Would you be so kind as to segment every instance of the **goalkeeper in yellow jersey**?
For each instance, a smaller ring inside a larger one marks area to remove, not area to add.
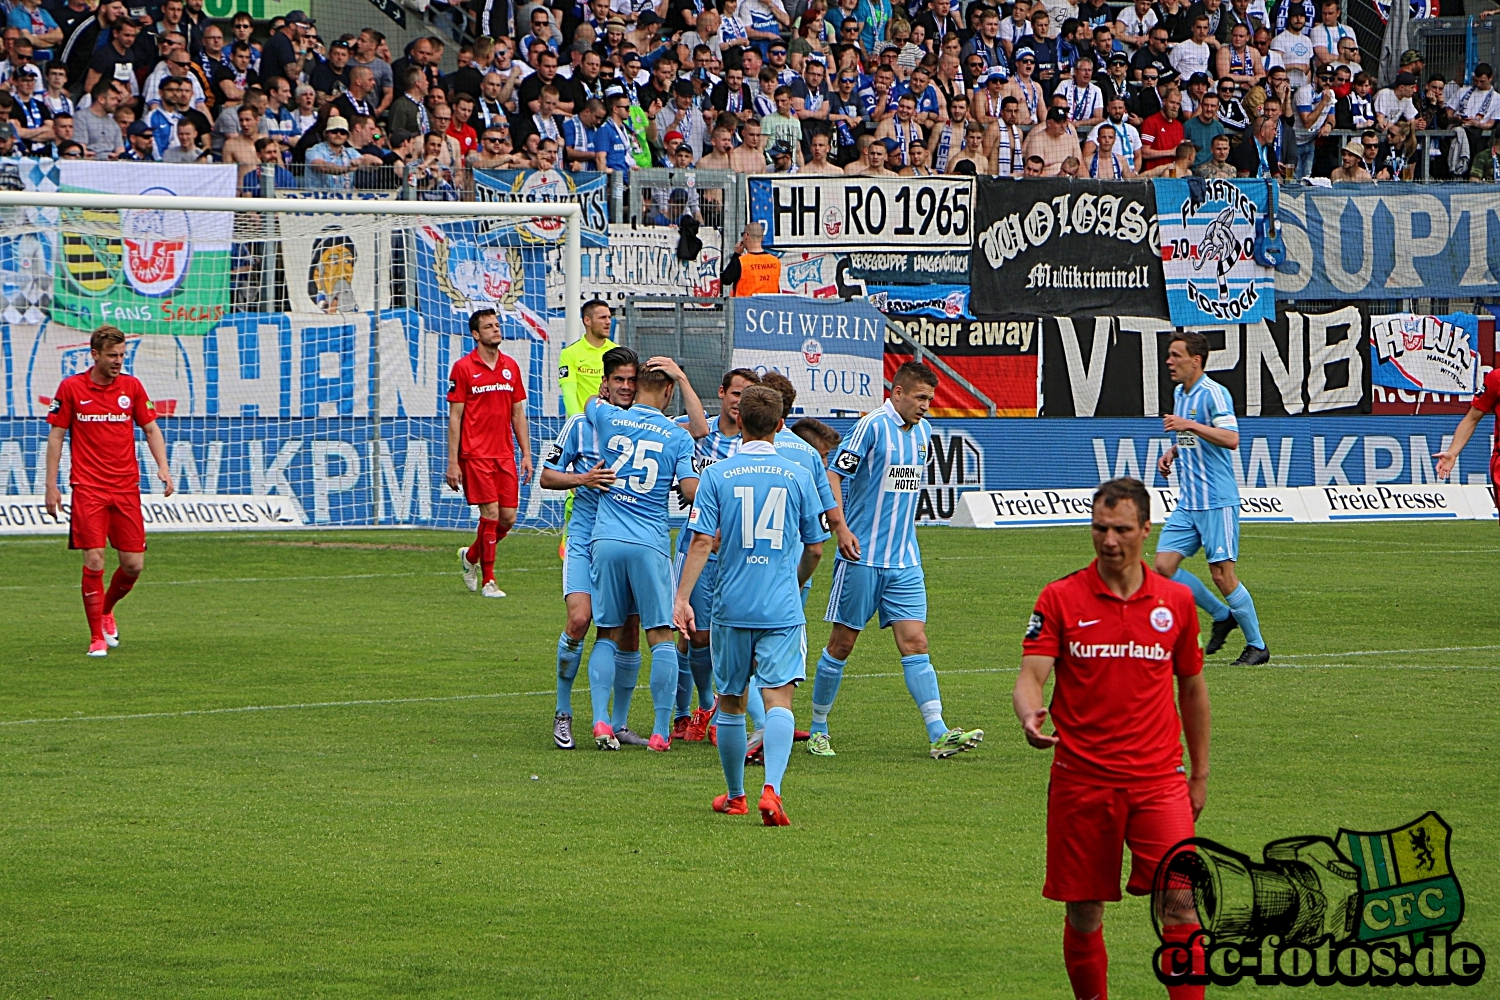
[[[612,315],[611,307],[605,301],[595,298],[582,307],[583,338],[561,350],[559,358],[559,384],[566,414],[570,417],[583,412],[586,400],[599,394],[603,375],[603,354],[617,346],[610,338]],[[565,521],[564,544],[566,536],[566,525],[572,516],[573,494],[570,490],[565,505]]]

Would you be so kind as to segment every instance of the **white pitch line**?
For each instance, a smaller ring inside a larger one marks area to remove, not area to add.
[[[407,578],[423,576],[449,576],[456,575],[455,571],[425,571],[420,572],[301,576],[282,577],[218,578],[187,580],[141,580],[135,586],[175,586],[276,583],[307,581],[314,582],[371,579]],[[76,584],[60,584],[14,585],[0,586],[0,591],[21,591],[39,589],[76,589]],[[531,567],[497,568],[497,576],[518,573],[533,572]]]
[[[1477,645],[1475,646],[1459,646],[1348,651],[1323,653],[1285,654],[1278,654],[1277,659],[1287,659],[1327,658],[1352,656],[1401,655],[1427,653],[1480,651],[1500,649],[1500,645]]]

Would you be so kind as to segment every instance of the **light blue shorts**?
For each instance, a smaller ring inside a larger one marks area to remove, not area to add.
[[[759,688],[776,688],[805,680],[807,646],[805,625],[768,629],[737,628],[714,623],[711,628],[711,643],[715,688],[719,693],[738,696],[744,693],[753,673],[755,685]]]
[[[713,593],[717,582],[718,566],[717,556],[713,555],[706,563],[689,597],[690,604],[693,610],[695,627],[699,631],[709,631],[712,620]],[[674,601],[686,555],[686,548],[678,551],[672,569],[672,580]]]
[[[630,615],[639,613],[641,628],[648,629],[670,626],[673,599],[671,565],[665,555],[648,546],[608,539],[594,539],[591,548],[591,586],[593,619],[597,627],[612,628],[623,626]]]
[[[1168,518],[1159,538],[1157,548],[1179,553],[1184,557],[1191,557],[1202,547],[1209,564],[1237,560],[1238,554],[1240,510],[1238,505],[1204,510],[1186,510],[1179,506]]]
[[[893,621],[912,620],[925,622],[927,611],[927,599],[923,569],[920,565],[906,568],[878,568],[836,559],[825,621],[838,623],[857,630],[863,630],[873,615],[879,612],[879,626],[886,629]]]
[[[570,534],[566,540],[563,558],[563,597],[576,593],[592,593],[590,541]]]

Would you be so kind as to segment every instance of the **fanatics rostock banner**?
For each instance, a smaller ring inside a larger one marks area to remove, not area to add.
[[[377,447],[369,419],[160,418],[172,470],[183,492],[172,513],[163,505],[162,528],[176,516],[204,518],[204,527],[244,530],[274,515],[277,527],[293,527],[299,518],[311,526],[416,525],[472,529],[477,514],[442,482],[446,459],[446,418],[380,419]],[[1099,483],[1122,474],[1141,478],[1155,490],[1174,486],[1154,472],[1156,460],[1171,440],[1158,418],[1065,420],[934,419],[933,444],[917,498],[919,524],[945,524],[954,518],[964,493],[991,491],[1028,495],[1043,509],[1065,510]],[[1329,514],[1402,517],[1446,517],[1445,508],[1422,496],[1438,492],[1431,455],[1448,445],[1459,415],[1402,417],[1245,417],[1240,420],[1241,446],[1234,454],[1235,473],[1248,491],[1316,487],[1324,493]],[[38,523],[48,425],[41,418],[0,418],[0,535],[61,530]],[[1489,441],[1478,434],[1465,449],[1451,483],[1466,486],[1470,515],[1494,517],[1494,507],[1485,505]],[[562,522],[564,494],[540,489],[534,483],[522,487],[519,523],[522,528],[559,528]],[[533,421],[533,454],[543,455],[565,421],[545,417]],[[161,503],[145,444],[138,438],[141,490],[148,504]],[[846,434],[854,420],[833,418],[830,423]],[[60,478],[66,483],[68,466],[66,449]],[[263,498],[276,498],[267,514]]]
[[[1257,221],[1266,218],[1271,182],[1192,178],[1154,180],[1161,255],[1171,321],[1177,326],[1192,327],[1230,322],[1245,323],[1273,319],[1275,314],[1275,270],[1254,260],[1253,252]]]
[[[974,243],[970,259],[971,309],[979,317],[1019,313],[1058,316],[1081,315],[1123,315],[1165,318],[1169,316],[1157,227],[1157,201],[1150,182],[1112,182],[1046,178],[1016,180],[989,178],[978,181],[975,203]]]
[[[1237,414],[1254,416],[1354,414],[1371,412],[1370,316],[1358,305],[1337,310],[1315,314],[1283,309],[1273,321],[1195,328],[1207,336],[1211,350],[1206,373],[1230,391]],[[1174,386],[1164,360],[1175,330],[1168,321],[1143,317],[1100,317],[1094,318],[1043,317],[1041,341],[1041,415],[1045,417],[1126,417],[1172,413]]]

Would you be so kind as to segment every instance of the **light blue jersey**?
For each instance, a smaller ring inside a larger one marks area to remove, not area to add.
[[[1177,431],[1176,436],[1177,453],[1176,470],[1180,506],[1186,510],[1205,510],[1239,505],[1239,495],[1232,450],[1215,445],[1188,431]],[[1221,429],[1238,430],[1231,395],[1223,386],[1204,375],[1189,391],[1179,384],[1174,391],[1174,413],[1180,417]]]
[[[823,525],[823,508],[811,475],[801,465],[778,454],[772,443],[752,441],[742,445],[736,457],[714,464],[704,472],[687,530],[711,536],[721,531],[718,572],[713,603],[713,625],[749,629],[773,629],[805,624],[796,572],[804,545],[822,541],[829,536]]]
[[[719,429],[718,418],[710,422],[711,431],[705,436],[695,440],[693,462],[695,470],[700,472],[709,465],[733,456],[736,452],[741,441],[741,434],[725,435]],[[676,424],[685,429],[689,419],[686,415],[675,418]]]
[[[878,568],[916,568],[922,564],[915,529],[916,507],[930,450],[931,428],[925,418],[910,430],[903,430],[903,421],[889,401],[859,420],[844,439],[828,467],[843,477],[842,488],[846,521],[861,545],[860,565]]]
[[[618,478],[599,501],[592,534],[594,540],[606,539],[650,547],[666,558],[669,554],[668,507],[673,481],[699,478],[692,467],[693,443],[691,437],[656,408],[638,403],[628,410],[591,398],[585,408],[603,457]]]
[[[594,428],[585,414],[579,413],[568,419],[544,462],[544,467],[571,474],[584,474],[598,464],[600,460]],[[583,487],[575,490],[572,512],[568,527],[569,539],[576,537],[586,544],[591,538],[601,492],[595,489]]]
[[[784,429],[775,436],[774,443],[778,454],[795,462],[807,469],[813,479],[823,511],[836,507],[828,480],[823,460],[818,450],[793,432]]]

